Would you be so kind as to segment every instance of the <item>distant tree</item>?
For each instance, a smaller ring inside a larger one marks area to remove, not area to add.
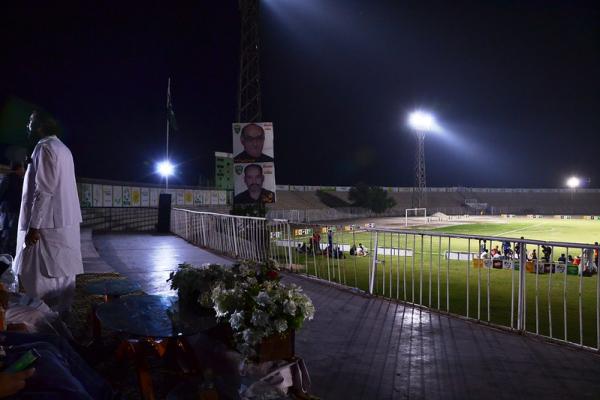
[[[385,211],[390,208],[395,207],[396,203],[394,199],[388,196],[388,192],[379,187],[371,187],[369,194],[369,207],[373,212],[377,213],[381,213]]]
[[[352,202],[354,206],[368,208],[369,198],[369,193],[370,189],[369,186],[363,183],[359,183],[351,188],[349,192],[348,199]]]
[[[394,199],[388,196],[388,193],[379,187],[373,186],[369,186],[363,183],[359,183],[354,187],[350,189],[349,195],[349,199],[353,204],[354,206],[366,208],[376,213],[381,213],[394,206],[396,203]]]

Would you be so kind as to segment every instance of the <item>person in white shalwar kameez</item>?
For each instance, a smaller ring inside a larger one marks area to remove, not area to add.
[[[19,220],[19,227],[15,263],[15,269],[19,275],[21,284],[28,295],[42,299],[54,310],[63,314],[69,312],[74,293],[76,275],[83,272],[80,244],[80,231],[81,215],[75,177],[73,160],[71,152],[56,136],[58,125],[50,115],[44,112],[36,111],[31,115],[28,127],[30,138],[39,140],[32,154],[32,161],[28,166],[25,176]]]

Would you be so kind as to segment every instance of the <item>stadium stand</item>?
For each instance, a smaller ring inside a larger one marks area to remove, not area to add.
[[[428,214],[442,212],[449,215],[466,214],[514,214],[521,215],[534,214],[557,215],[600,215],[600,190],[590,189],[578,189],[574,191],[555,189],[497,189],[475,188],[434,188],[426,194]],[[355,209],[351,210],[343,204],[350,204],[347,191],[327,191],[326,205],[317,191],[277,191],[277,203],[269,208],[281,212],[285,210],[299,210],[314,216],[321,214],[330,219],[336,218],[336,214],[343,215],[347,213],[360,214],[360,210]],[[400,216],[404,215],[404,209],[412,207],[412,193],[408,190],[388,193],[396,202],[396,206],[385,214]],[[341,206],[331,207],[331,198],[339,198]],[[367,210],[362,210],[364,214],[368,214]]]

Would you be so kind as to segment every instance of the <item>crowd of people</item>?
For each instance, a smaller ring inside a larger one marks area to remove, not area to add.
[[[58,137],[59,125],[49,113],[39,110],[32,113],[27,126],[28,138],[34,147],[28,160],[12,162],[11,169],[0,182],[0,299],[0,398],[23,399],[112,399],[116,397],[109,384],[94,371],[73,348],[81,348],[74,340],[63,321],[69,316],[74,295],[76,275],[84,272],[80,248],[80,229],[81,217],[72,153]]]
[[[580,266],[583,275],[590,275],[598,273],[598,249],[584,248],[581,253],[574,258],[571,253],[567,256],[563,253],[554,260],[552,246],[540,244],[541,254],[540,258],[537,252],[537,246],[525,254],[527,261],[540,261],[546,263],[551,263],[555,262],[560,264]],[[510,241],[503,241],[501,250],[497,244],[489,251],[487,247],[487,240],[479,240],[480,256],[481,259],[519,259],[521,255],[521,246],[520,242],[515,242],[512,245]]]
[[[315,230],[314,232],[308,241],[308,245],[305,243],[298,243],[296,249],[299,254],[307,254],[322,255],[339,259],[346,258],[342,246],[334,244],[334,232],[330,228],[327,232],[327,245],[322,249],[321,242],[321,235]],[[354,243],[349,249],[349,256],[364,256],[368,255],[368,250],[364,247],[362,243],[359,243],[357,247]]]

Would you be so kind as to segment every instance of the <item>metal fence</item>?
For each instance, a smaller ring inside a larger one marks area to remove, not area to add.
[[[451,234],[410,230],[364,228],[357,230],[349,226],[294,224],[292,228],[293,239],[292,263],[297,271],[329,281],[352,287],[373,294],[519,332],[534,334],[553,340],[595,350],[600,349],[600,283],[598,279],[598,244],[552,242],[515,238]]]
[[[215,250],[232,257],[259,260],[274,258],[294,271],[399,301],[523,333],[527,333],[597,351],[600,347],[600,283],[597,272],[599,246],[595,244],[552,242],[524,239],[406,230],[384,229],[312,224],[291,224],[284,220],[271,220],[174,209],[172,213],[172,229],[174,233],[197,245]]]
[[[83,222],[81,227],[89,228],[95,231],[155,231],[158,220],[158,209],[150,207],[131,208],[129,207],[107,207],[103,208],[81,208]]]
[[[262,218],[238,216],[174,208],[171,213],[171,231],[175,234],[198,246],[211,249],[232,258],[245,259],[260,261],[264,261],[268,259],[275,259],[287,265],[291,264],[290,226],[286,220],[269,220]]]

